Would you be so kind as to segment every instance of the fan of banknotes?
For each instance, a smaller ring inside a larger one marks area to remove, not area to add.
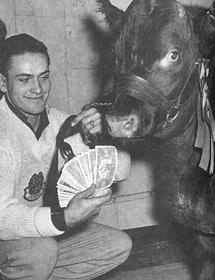
[[[94,196],[98,196],[102,195],[104,189],[110,187],[113,183],[117,168],[117,149],[113,146],[96,146],[95,149],[92,149],[75,157],[66,163],[63,168],[61,175],[57,183],[57,189],[58,193],[59,203],[61,207],[66,207],[70,200],[78,193],[88,188],[93,184],[97,185],[96,186],[96,190]]]

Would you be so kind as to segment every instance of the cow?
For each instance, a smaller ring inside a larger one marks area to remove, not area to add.
[[[112,39],[113,43],[110,56],[113,60],[113,67],[108,81],[102,90],[103,94],[101,99],[104,104],[111,104],[105,113],[106,130],[113,143],[127,149],[132,152],[132,146],[142,150],[149,151],[157,190],[155,204],[158,213],[162,213],[160,219],[173,220],[177,226],[177,231],[183,233],[192,248],[190,255],[193,279],[215,279],[215,186],[214,163],[214,138],[215,123],[213,117],[213,105],[215,43],[215,17],[212,1],[191,1],[191,4],[172,0],[133,0],[125,12],[121,11],[106,0],[98,0],[110,28],[109,35]]]

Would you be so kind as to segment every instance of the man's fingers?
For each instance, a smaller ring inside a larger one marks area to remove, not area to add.
[[[94,202],[95,205],[99,205],[98,206],[103,204],[109,201],[110,201],[112,194],[112,192],[110,188],[107,188],[104,193],[105,194],[103,194],[100,196],[90,198],[91,201]]]
[[[96,187],[96,185],[92,184],[89,188],[83,191],[79,194],[81,198],[87,198],[93,195],[95,191]]]
[[[93,115],[89,115],[83,118],[82,120],[82,124],[85,126],[88,124],[93,122],[94,123],[98,122],[100,121],[101,123],[101,117],[100,113],[96,112],[98,113],[94,113]]]
[[[100,133],[101,133],[101,127],[99,126],[95,126],[97,127],[94,127],[88,130],[89,134],[94,135]]]
[[[89,132],[91,132],[92,129],[97,129],[99,133],[101,130],[101,120],[99,117],[98,119],[89,121],[84,124],[82,121],[83,125],[84,129],[85,129]]]
[[[66,224],[71,227],[73,227],[79,223],[81,223],[85,221],[90,220],[95,217],[99,213],[100,209],[100,206],[111,199],[111,195],[112,193],[110,189],[101,192],[101,196],[97,197],[93,197],[94,194],[95,196],[95,190],[96,186],[92,185],[86,190],[82,192],[77,194],[69,203],[67,207],[66,207],[64,211]]]
[[[99,114],[97,110],[94,108],[90,108],[90,109],[85,111],[81,111],[72,122],[71,125],[72,126],[74,126],[85,118],[88,117],[93,116],[95,113],[96,115]]]
[[[91,220],[97,217],[98,216],[100,211],[99,210],[96,214],[96,212],[94,213],[90,216],[89,220]]]
[[[100,211],[100,206],[98,206],[92,211],[91,215],[92,213],[92,217],[93,215],[94,217],[98,215]]]
[[[100,206],[98,206],[92,210],[85,218],[85,221],[88,221],[93,219],[97,216],[99,215],[100,210]]]

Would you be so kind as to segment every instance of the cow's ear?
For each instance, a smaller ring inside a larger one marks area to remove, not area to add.
[[[212,7],[206,11],[207,18],[206,23],[205,30],[208,34],[208,35],[215,43],[215,15],[214,4],[213,7]]]
[[[97,0],[97,1],[100,6],[99,11],[103,13],[110,28],[111,33],[115,33],[120,27],[121,23],[124,13],[123,11],[111,4],[109,0]]]
[[[193,22],[194,28],[196,32],[203,33],[208,37],[213,38],[215,34],[215,0],[179,0],[185,7],[185,8]]]
[[[5,24],[0,18],[0,39],[5,39],[5,38],[7,34],[7,29]]]
[[[189,8],[188,7],[188,12],[192,20],[195,32],[201,35],[204,35],[206,39],[215,41],[215,11],[213,7],[207,8],[196,8],[198,7],[192,8],[193,7]]]
[[[212,57],[214,52],[215,38],[215,12],[213,6],[207,7],[193,6],[189,6],[191,7],[186,7],[186,10],[192,22],[193,28],[194,33],[199,40],[200,44],[199,45],[200,53],[206,58],[211,58],[211,55]]]
[[[184,6],[180,3],[178,2],[176,2],[176,6],[178,13],[179,17],[181,18],[186,14]]]

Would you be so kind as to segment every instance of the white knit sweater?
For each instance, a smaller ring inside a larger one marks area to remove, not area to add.
[[[38,141],[32,130],[12,112],[3,98],[0,102],[0,239],[4,240],[15,239],[26,237],[45,237],[58,235],[62,233],[53,226],[51,219],[49,207],[42,207],[42,196],[44,188],[43,182],[38,183],[43,176],[45,182],[47,175],[49,169],[55,146],[55,139],[60,126],[67,116],[57,110],[52,108],[47,110],[49,122]],[[70,142],[76,154],[84,150],[88,149],[83,143],[79,134],[71,138]]]

